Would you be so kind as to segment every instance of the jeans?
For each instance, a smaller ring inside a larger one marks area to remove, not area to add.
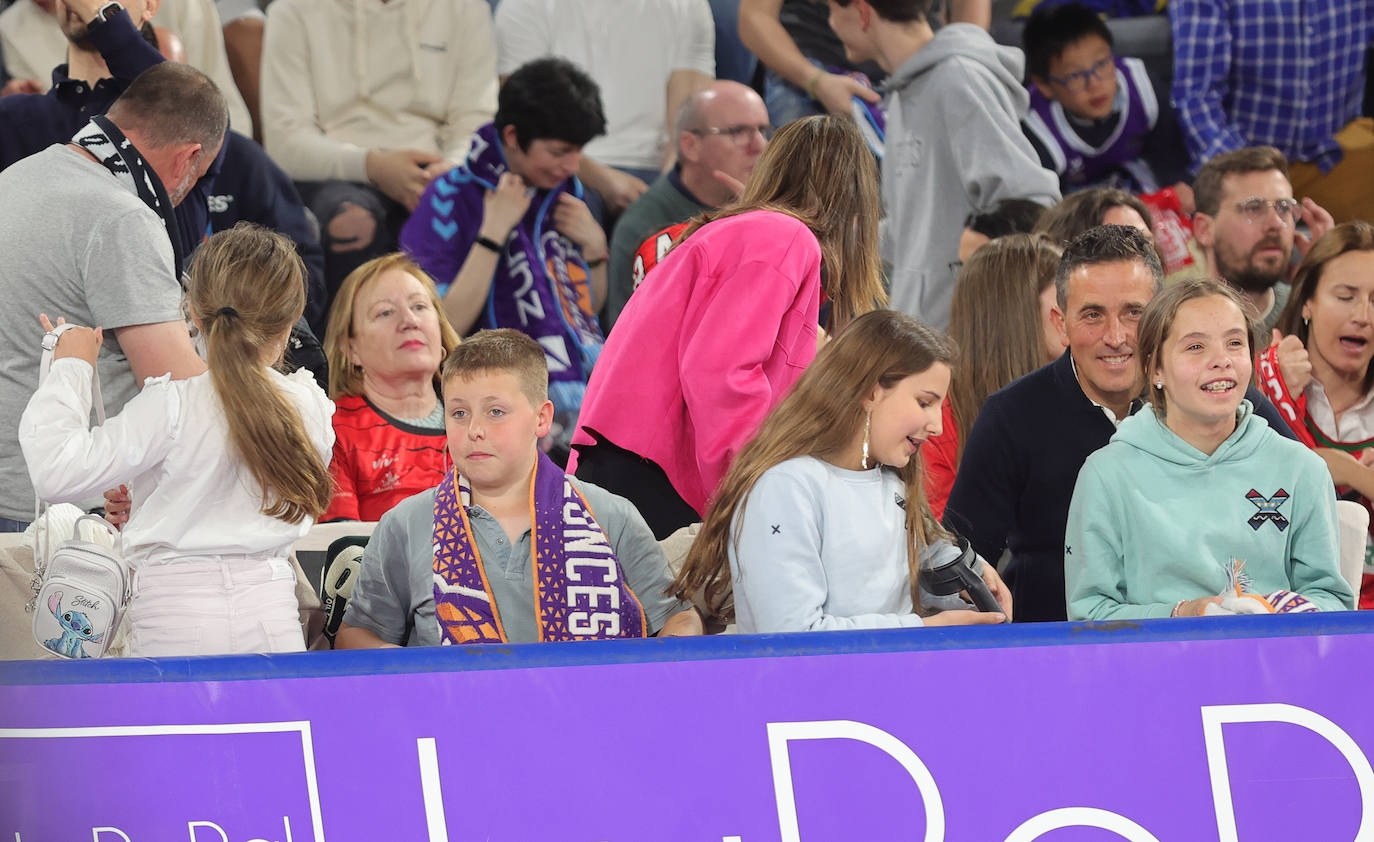
[[[772,125],[777,128],[804,117],[825,113],[821,104],[807,95],[804,91],[776,74],[771,69],[766,71],[764,83],[764,97]]]
[[[26,530],[31,522],[14,520],[0,517],[0,533],[9,533],[22,532]]]

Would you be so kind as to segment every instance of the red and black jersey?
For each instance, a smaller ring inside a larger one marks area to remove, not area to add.
[[[344,519],[375,521],[402,499],[436,486],[442,481],[448,462],[445,431],[418,427],[386,416],[361,396],[337,398],[333,424],[336,437],[330,469],[336,484],[335,495],[321,521]]]
[[[677,239],[686,228],[689,223],[683,222],[671,225],[646,239],[635,252],[632,265],[633,288],[637,289],[647,274],[667,253]]]

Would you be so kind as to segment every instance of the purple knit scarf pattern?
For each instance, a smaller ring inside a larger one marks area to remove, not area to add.
[[[647,625],[641,604],[625,582],[623,572],[613,550],[582,495],[570,483],[565,473],[540,451],[532,479],[531,503],[534,603],[540,642],[646,636]],[[507,641],[467,514],[472,495],[465,480],[452,469],[436,491],[433,538],[434,553],[433,578],[437,620],[443,645]]]

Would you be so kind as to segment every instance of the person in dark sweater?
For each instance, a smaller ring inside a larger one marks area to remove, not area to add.
[[[1007,549],[1012,555],[1001,573],[1014,598],[1017,622],[1066,620],[1064,560],[1074,547],[1063,545],[1069,506],[1080,467],[1089,455],[1107,444],[1120,421],[1140,408],[1144,382],[1135,352],[1137,323],[1147,303],[1160,290],[1164,271],[1151,241],[1136,228],[1106,224],[1086,231],[1067,246],[1056,274],[1057,303],[1053,316],[1067,350],[1058,360],[1010,384],[987,399],[970,433],[943,519],[945,527],[967,538],[980,555],[994,561]],[[1251,385],[1245,396],[1276,432],[1289,434],[1274,406]]]

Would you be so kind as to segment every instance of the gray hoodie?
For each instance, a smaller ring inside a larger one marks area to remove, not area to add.
[[[1019,127],[1028,106],[1028,94],[1020,82],[1024,55],[1016,48],[997,45],[985,31],[971,24],[957,23],[942,27],[935,37],[893,73],[886,86],[886,141],[881,194],[886,212],[882,242],[884,259],[891,267],[891,306],[943,329],[947,327],[963,222],[970,213],[991,211],[1002,199],[1025,198],[1050,206],[1059,200],[1058,178],[1043,166]]]

